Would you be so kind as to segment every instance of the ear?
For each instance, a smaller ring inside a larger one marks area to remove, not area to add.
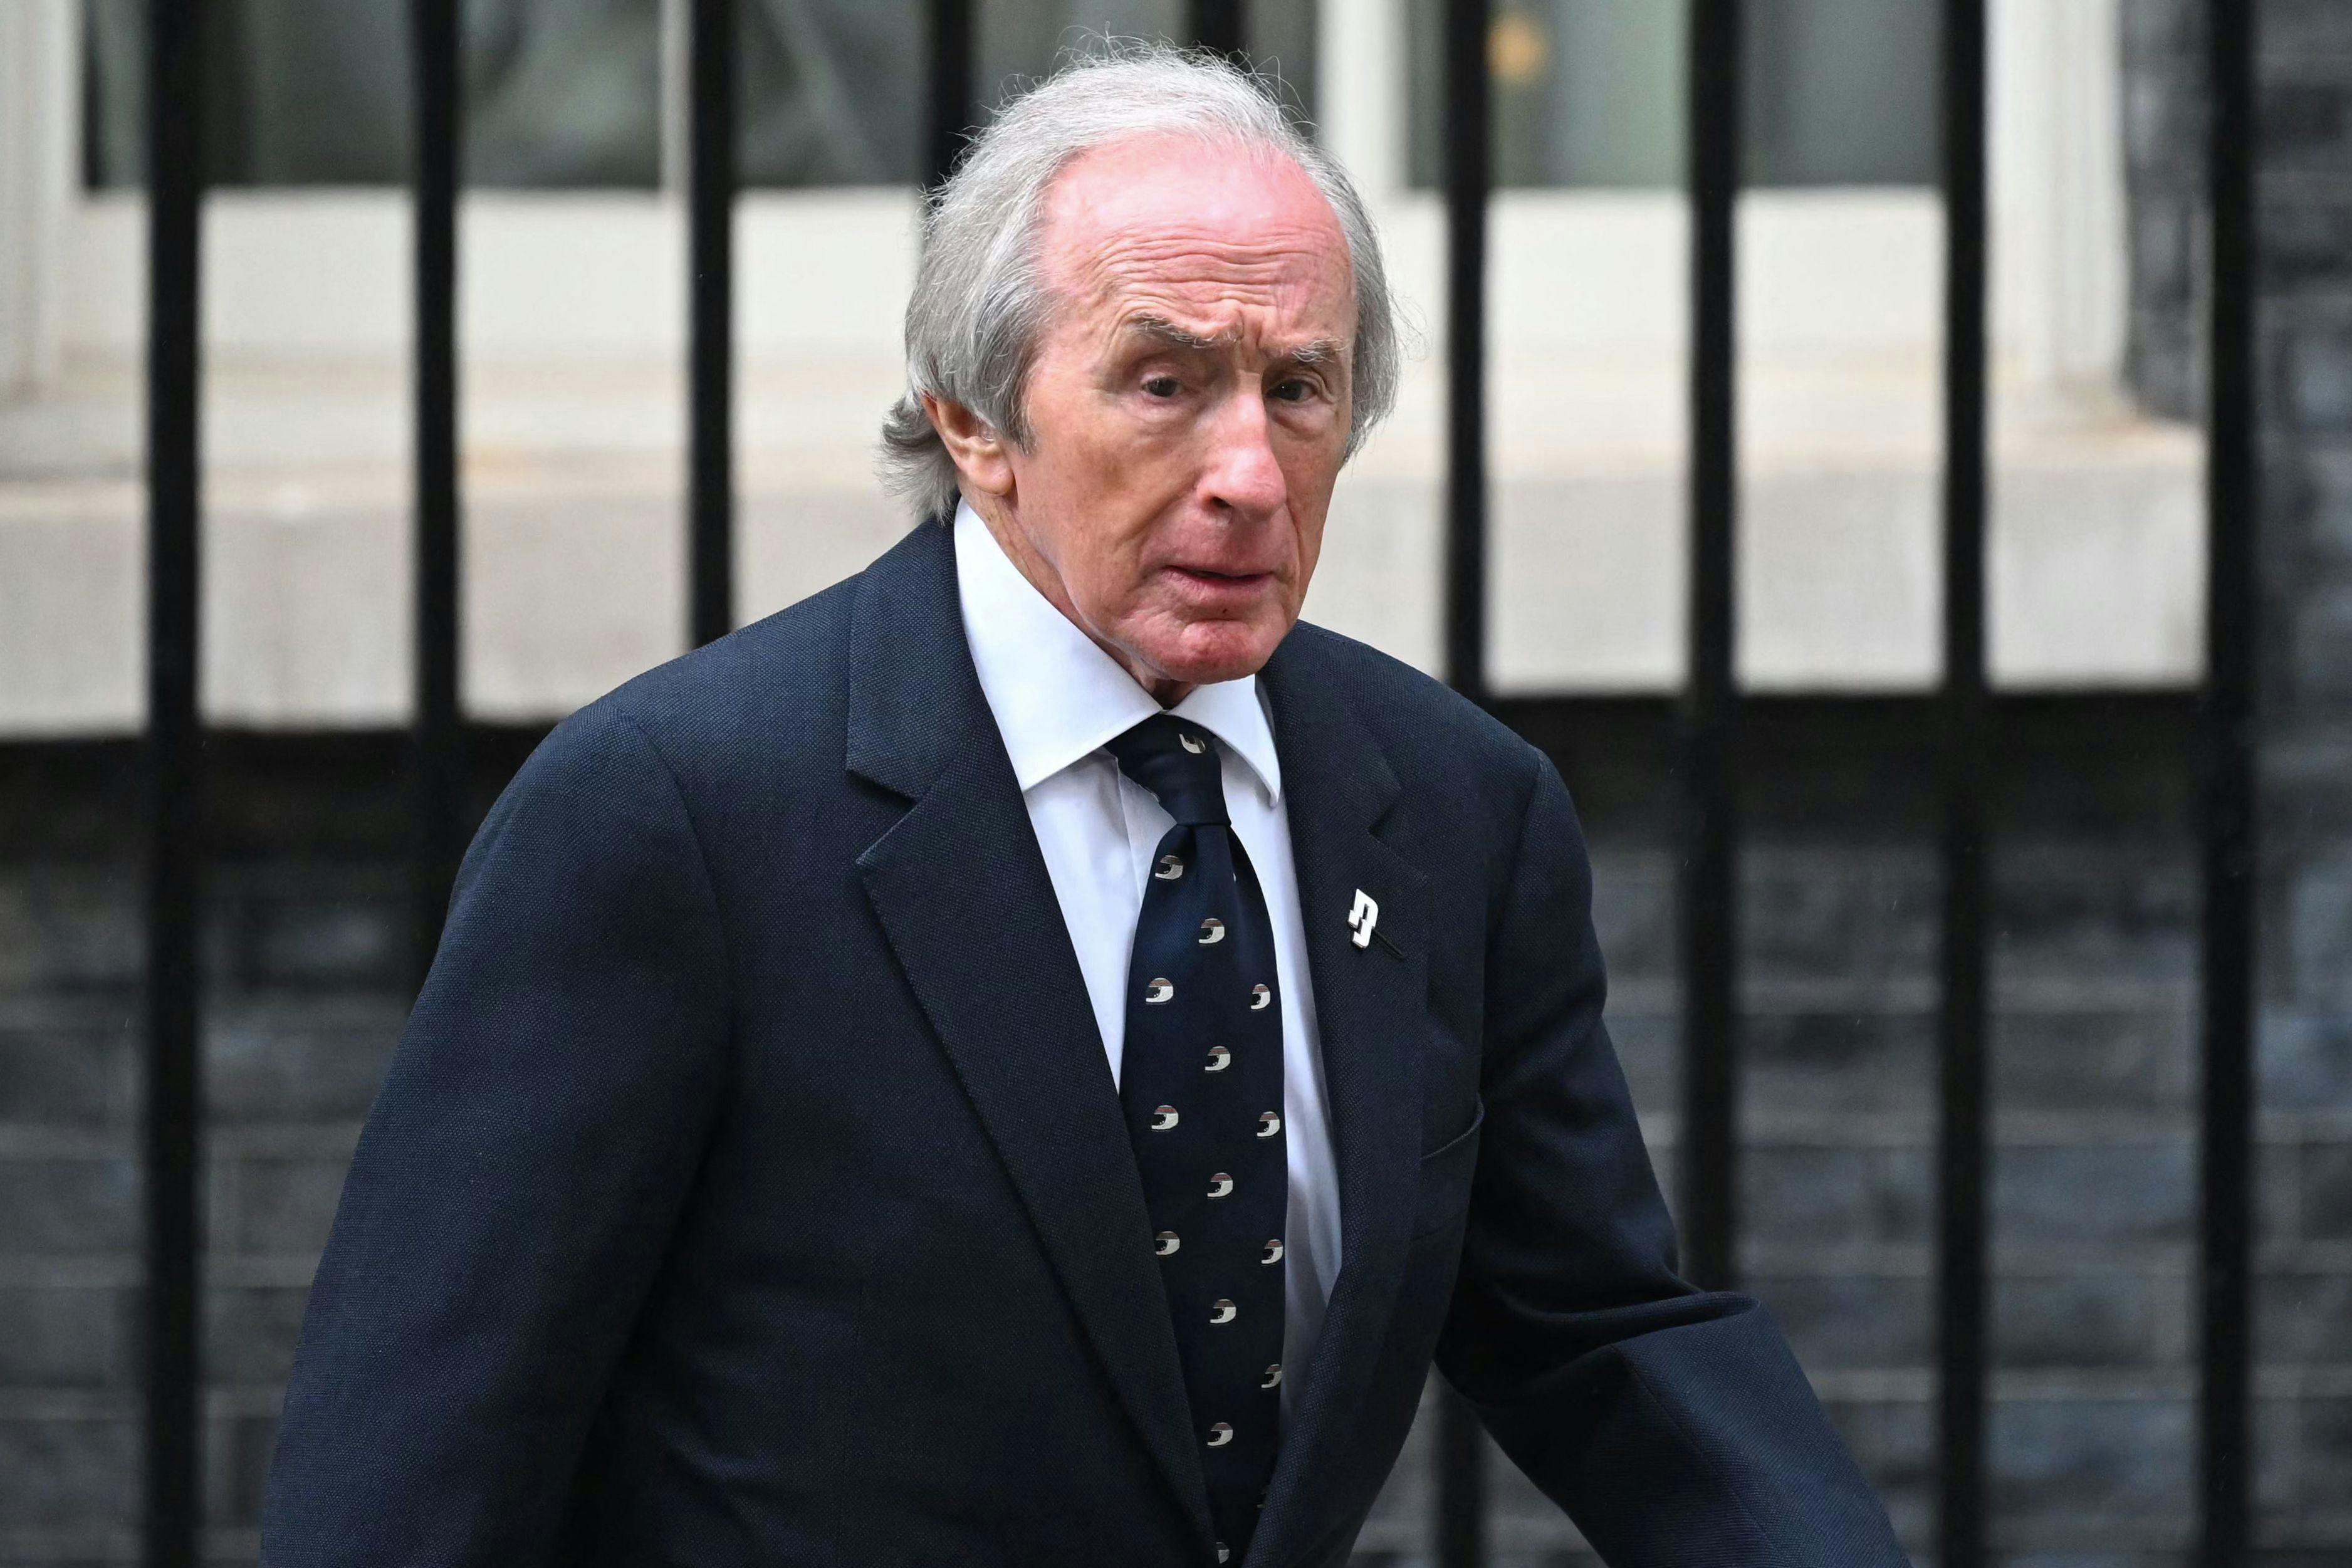
[[[923,408],[956,465],[964,489],[1000,497],[1010,494],[1013,485],[1013,473],[1003,438],[995,429],[965,406],[923,393]]]

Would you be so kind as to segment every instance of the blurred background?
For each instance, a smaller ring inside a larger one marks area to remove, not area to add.
[[[1946,679],[1948,10],[1939,0],[1495,0],[1475,11],[1483,83],[1483,328],[1475,355],[1457,352],[1447,195],[1465,162],[1445,73],[1470,8],[1439,0],[1250,0],[1234,40],[1359,180],[1385,237],[1419,346],[1396,413],[1342,478],[1307,616],[1465,686],[1555,756],[1592,839],[1612,1023],[1662,1176],[1686,1210],[1692,1182],[1727,1184],[1722,1278],[1761,1295],[1785,1327],[1920,1563],[1951,1545],[1938,1457],[1950,732]],[[1984,5],[1983,1470],[1980,1554],[2014,1568],[2352,1564],[2352,5],[2262,0],[2252,399],[2210,407],[2211,41],[2203,0],[1990,0]],[[409,8],[379,0],[213,0],[202,40],[198,782],[177,840],[197,874],[193,1540],[205,1560],[252,1561],[263,1472],[305,1293],[362,1117],[417,980],[417,59]],[[150,8],[142,0],[0,0],[0,1565],[126,1563],[142,1555],[151,1300]],[[475,817],[546,726],[689,642],[691,0],[466,0],[457,9],[456,714],[461,814]],[[737,0],[732,203],[731,578],[724,603],[748,621],[861,567],[908,525],[871,477],[881,411],[900,387],[898,323],[933,169],[938,0]],[[2200,1298],[2228,1210],[2200,1209],[2214,682],[2209,679],[2209,519],[2258,552],[2247,1550],[2212,1555]],[[1738,15],[1729,692],[1694,701],[1693,28]],[[1465,1440],[1436,1390],[1359,1548],[1358,1562],[1591,1563],[1573,1529],[1498,1454]],[[1175,0],[974,0],[961,73],[976,107],[1104,35],[1189,37],[1202,10]],[[1733,821],[1727,1089],[1693,1091],[1693,811]],[[2258,462],[2209,502],[2209,434],[2251,417]],[[1483,412],[1475,500],[1450,489],[1449,412]],[[1717,800],[1692,740],[1739,713]],[[1737,1139],[1704,1156],[1684,1146],[1694,1108],[1729,1117]]]

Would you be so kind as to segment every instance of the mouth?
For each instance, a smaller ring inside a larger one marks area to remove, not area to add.
[[[1214,596],[1237,596],[1255,593],[1274,582],[1276,574],[1270,572],[1243,573],[1185,565],[1171,565],[1166,569],[1175,578],[1197,591]]]

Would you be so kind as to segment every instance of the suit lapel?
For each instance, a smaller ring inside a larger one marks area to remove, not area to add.
[[[881,926],[1012,1181],[1091,1342],[1205,1549],[1213,1533],[1172,1329],[1149,1246],[1148,1215],[1116,1091],[1058,902],[964,641],[949,530],[927,524],[870,567],[856,586],[845,760],[850,771],[911,802],[907,814],[860,857],[858,866]],[[1427,879],[1381,835],[1402,788],[1307,633],[1289,637],[1265,668],[1283,773],[1338,1168],[1343,1260],[1280,1450],[1251,1560],[1278,1563],[1316,1520],[1315,1493],[1329,1472],[1313,1461],[1343,1447],[1353,1397],[1370,1379],[1396,1298],[1418,1189],[1422,1043],[1427,1011]],[[1359,889],[1379,904],[1378,941],[1355,946],[1347,920]]]
[[[1419,1182],[1423,1038],[1427,1013],[1427,879],[1378,831],[1402,791],[1384,756],[1318,656],[1309,633],[1293,633],[1261,673],[1271,700],[1309,961],[1339,1176],[1342,1264],[1281,1447],[1251,1562],[1278,1563],[1316,1518],[1312,1492],[1328,1471],[1314,1462],[1343,1447],[1354,1396],[1370,1383],[1400,1284]],[[1357,947],[1347,921],[1359,889],[1378,903],[1377,938]]]
[[[929,523],[869,569],[856,585],[847,742],[849,769],[913,802],[906,815],[860,858],[858,866],[883,930],[994,1146],[1099,1357],[1206,1549],[1212,1529],[1173,1332],[1148,1238],[1151,1228],[1117,1093],[1070,940],[1003,745],[973,672],[963,636],[949,531]]]

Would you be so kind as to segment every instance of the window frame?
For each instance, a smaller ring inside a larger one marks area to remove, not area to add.
[[[1991,9],[1993,223],[1998,233],[1992,327],[1998,374],[2038,392],[2111,396],[2121,384],[2125,286],[2116,0],[1995,0]],[[590,353],[657,356],[683,352],[684,311],[645,310],[676,277],[682,244],[659,230],[682,217],[686,110],[682,55],[687,0],[662,0],[663,184],[657,191],[467,193],[467,352],[570,360]],[[13,238],[0,288],[0,385],[38,392],[69,358],[136,353],[142,279],[120,263],[124,227],[144,211],[137,192],[88,191],[76,177],[79,110],[78,0],[27,0],[8,10],[0,78],[8,112],[0,153],[0,234]],[[207,322],[215,346],[230,354],[366,357],[405,352],[404,290],[386,295],[387,274],[354,279],[348,295],[323,294],[300,276],[315,248],[282,252],[267,242],[294,232],[338,255],[364,255],[404,225],[408,197],[401,188],[316,187],[214,192],[208,227],[235,265],[207,268]],[[1860,352],[1933,353],[1940,312],[1918,308],[1918,275],[1847,266],[1855,234],[1893,238],[1922,211],[1923,187],[1748,191],[1742,220],[1759,272],[1840,279],[1838,289],[1743,289],[1742,328],[1748,346],[1845,346]],[[1404,139],[1406,0],[1318,0],[1326,138],[1384,221],[1410,228],[1434,197],[1408,188]],[[903,280],[906,265],[843,268],[848,300],[770,287],[803,272],[745,255],[743,352],[750,356],[851,349],[854,328],[874,333],[873,289]],[[749,251],[772,226],[797,225],[803,247],[902,258],[911,241],[914,195],[889,186],[745,192],[741,204]],[[1590,237],[1605,268],[1612,225],[1623,224],[1627,254],[1650,255],[1643,240],[1684,206],[1680,192],[1507,190],[1495,195],[1497,272],[1531,271],[1517,235],[1572,230]],[[1686,330],[1679,310],[1643,308],[1654,287],[1626,291],[1633,308],[1587,323],[1615,350],[1680,355]],[[551,250],[567,258],[585,316],[562,316],[527,262]],[[1444,279],[1405,278],[1434,321]],[[547,226],[548,246],[520,238],[532,222]],[[482,253],[512,241],[520,266]],[[871,345],[895,347],[895,321]]]

